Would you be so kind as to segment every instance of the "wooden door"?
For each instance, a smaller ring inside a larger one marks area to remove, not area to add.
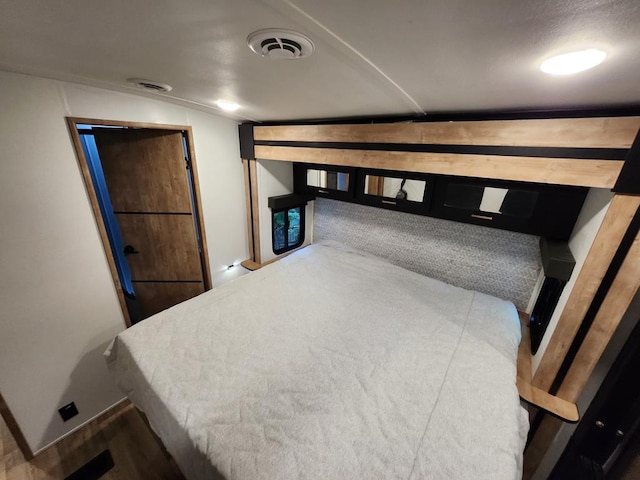
[[[152,315],[173,305],[204,292],[205,288],[202,260],[197,234],[188,169],[181,132],[149,129],[103,129],[94,131],[96,141],[113,210],[118,222],[136,298],[145,317]]]

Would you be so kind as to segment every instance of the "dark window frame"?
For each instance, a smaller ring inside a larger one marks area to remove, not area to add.
[[[272,243],[272,250],[274,254],[279,255],[300,247],[304,243],[305,237],[305,217],[306,203],[303,204],[293,205],[282,208],[272,209],[271,221]],[[293,244],[289,244],[289,239],[288,235],[289,227],[289,210],[298,209],[300,210],[300,223],[298,241]],[[285,236],[285,246],[280,249],[276,249],[276,225],[275,218],[276,214],[285,212],[284,218],[285,222],[284,226]]]

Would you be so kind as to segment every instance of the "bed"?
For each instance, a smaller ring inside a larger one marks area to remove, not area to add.
[[[105,353],[107,364],[120,388],[148,418],[150,424],[188,479],[224,478],[229,480],[280,479],[521,479],[523,449],[529,424],[516,388],[516,362],[521,326],[512,303],[477,292],[461,289],[406,270],[337,243],[327,242],[310,246],[272,264],[154,316],[120,334]]]

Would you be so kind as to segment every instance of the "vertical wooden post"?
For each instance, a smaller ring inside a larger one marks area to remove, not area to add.
[[[246,217],[249,247],[251,257],[249,260],[256,264],[261,264],[260,241],[259,212],[257,177],[257,170],[256,161],[251,159],[242,159],[243,164],[245,187]]]
[[[616,195],[590,250],[589,254],[552,338],[553,350],[548,348],[543,359],[545,368],[536,372],[535,380],[548,389],[554,381],[578,330],[590,310],[595,311],[595,315],[558,389],[557,396],[572,403],[577,401],[602,354],[640,287],[640,235],[638,231],[638,215],[640,204],[640,196]],[[525,479],[531,478],[549,449],[562,424],[558,419],[546,415],[530,442],[525,453]],[[591,305],[606,275],[614,277],[600,304]]]
[[[618,195],[614,197],[596,236],[558,323],[532,381],[533,385],[545,391],[549,391],[580,326],[608,269],[621,241],[627,230],[633,217],[640,206],[640,196]]]

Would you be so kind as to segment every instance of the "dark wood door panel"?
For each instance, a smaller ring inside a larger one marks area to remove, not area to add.
[[[195,231],[193,215],[128,214],[117,214],[116,217],[120,228],[123,244],[132,246],[137,253],[127,255],[127,260],[133,281],[149,280],[203,281],[202,269]],[[137,295],[137,285],[135,289]]]
[[[109,192],[112,205],[115,212],[157,212],[192,213],[191,194],[189,187],[182,136],[181,132],[172,132],[144,129],[132,129],[118,130],[95,130],[95,138]]]
[[[137,299],[144,318],[148,317],[169,308],[174,305],[199,295],[205,291],[203,282],[135,282],[134,285]]]

